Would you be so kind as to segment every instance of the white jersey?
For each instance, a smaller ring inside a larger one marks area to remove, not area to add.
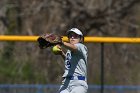
[[[69,50],[68,50],[66,54],[65,65],[65,74],[64,72],[63,77],[74,76],[85,76],[86,80],[87,78],[87,55],[88,57],[87,51],[88,51],[86,46],[85,45],[81,43],[78,43],[74,45],[77,46],[78,50],[79,51],[73,52]]]

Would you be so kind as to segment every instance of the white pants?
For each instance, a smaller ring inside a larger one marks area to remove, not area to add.
[[[85,82],[87,81],[81,80],[73,80],[65,79],[62,81],[62,85],[60,86],[59,93],[87,93],[88,87],[87,83]]]

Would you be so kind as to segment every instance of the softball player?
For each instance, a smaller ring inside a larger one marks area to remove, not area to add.
[[[88,56],[87,54],[88,50],[87,52],[87,47],[83,44],[84,40],[84,37],[82,33],[79,29],[75,28],[70,29],[67,33],[67,34],[69,42],[63,42],[63,46],[68,49],[66,53],[66,55],[63,51],[60,45],[59,47],[62,51],[62,53],[61,54],[65,61],[64,60],[65,64],[65,71],[62,77],[63,77],[62,85],[60,86],[59,93],[87,93],[88,86],[87,83],[87,56]]]

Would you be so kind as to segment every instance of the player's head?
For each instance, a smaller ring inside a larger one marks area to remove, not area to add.
[[[79,29],[75,28],[73,28],[69,30],[68,29],[67,34],[68,38],[70,42],[71,43],[75,43],[73,44],[78,43],[80,43],[78,42],[83,43],[84,41],[84,37],[82,33]]]

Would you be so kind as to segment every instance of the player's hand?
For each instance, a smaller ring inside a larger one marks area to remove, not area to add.
[[[54,46],[53,49],[53,53],[57,55],[62,55],[63,54],[62,47],[58,44]]]
[[[65,53],[62,48],[61,45],[57,44],[56,46],[61,50],[61,53],[58,54],[61,55],[64,60],[66,56]]]

